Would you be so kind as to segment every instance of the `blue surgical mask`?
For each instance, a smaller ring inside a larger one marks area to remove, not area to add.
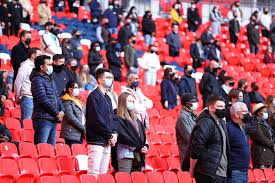
[[[52,66],[48,66],[47,69],[46,73],[47,75],[51,75],[53,72],[53,66],[51,65]]]
[[[127,102],[127,109],[130,111],[134,109],[135,107],[134,103],[132,102]]]
[[[132,86],[136,88],[137,87],[139,86],[139,81],[136,81],[132,83]]]
[[[111,6],[110,4],[109,9],[112,10],[113,8],[112,4]]]
[[[268,118],[268,113],[263,113],[263,116],[260,117],[264,120],[267,120]]]
[[[273,107],[275,107],[275,102],[273,102]]]
[[[238,98],[238,102],[243,102],[243,98]]]
[[[74,96],[78,96],[79,94],[79,90],[80,89],[77,88],[73,89],[73,94]]]
[[[191,110],[196,111],[196,110],[198,107],[198,102],[192,103],[192,106],[190,108]]]
[[[113,79],[108,79],[107,77],[105,80],[105,87],[107,88],[111,88],[113,84]]]

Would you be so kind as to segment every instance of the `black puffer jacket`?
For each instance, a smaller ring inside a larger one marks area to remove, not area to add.
[[[219,129],[218,125],[213,117],[212,117],[206,108],[200,115],[197,119],[197,124],[195,125],[191,134],[190,142],[191,158],[194,159],[198,159],[197,163],[195,167],[195,173],[199,173],[205,175],[210,176],[214,178],[216,174],[222,155],[223,142],[222,137],[221,131]],[[224,120],[221,122],[222,126],[226,134],[227,138],[227,157],[228,161],[227,170],[227,176],[230,177],[231,175],[230,167],[229,152],[229,146],[227,132]]]

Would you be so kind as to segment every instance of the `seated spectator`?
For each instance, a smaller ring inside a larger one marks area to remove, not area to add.
[[[95,75],[95,73],[97,69],[105,67],[105,62],[104,58],[100,55],[100,46],[98,42],[95,42],[91,44],[91,46],[88,56],[88,63],[90,70],[90,74]]]
[[[196,4],[195,2],[191,2],[191,8],[190,6],[187,10],[187,17],[188,27],[189,31],[194,32],[196,32],[199,27],[201,23],[201,19],[199,14],[198,11],[198,7],[197,9]]]
[[[185,157],[188,152],[188,144],[191,133],[196,123],[196,120],[198,116],[196,112],[196,110],[198,106],[197,97],[190,93],[184,93],[181,98],[181,104],[182,108],[180,112],[180,114],[176,122],[176,128],[175,126],[177,143],[180,155],[181,169],[189,171],[188,170],[190,169],[185,167],[191,166],[190,165],[190,161],[185,162]]]
[[[136,35],[139,28],[139,21],[137,12],[137,8],[134,6],[132,6],[129,11],[127,15],[127,17],[128,17],[132,20],[130,24],[131,32],[132,34]]]
[[[216,40],[212,43],[214,44],[209,44],[207,49],[209,54],[205,54],[208,55],[208,59],[210,60],[214,60],[218,62],[220,62],[222,59],[223,61],[223,59],[220,46],[219,43],[219,42],[220,41]]]
[[[247,106],[249,111],[252,111],[250,99],[248,92],[246,90],[248,86],[247,85],[247,81],[244,79],[240,79],[238,83],[238,88],[242,90],[244,95],[243,96],[243,101]]]
[[[252,82],[251,85],[252,90],[253,91],[249,92],[249,96],[251,103],[257,103],[255,104],[260,103],[264,103],[265,99],[264,98],[258,91],[259,88],[257,83],[256,82]]]
[[[221,32],[221,23],[225,22],[224,21],[224,18],[222,17],[222,13],[220,12],[218,7],[214,6],[211,12],[210,11],[210,15],[211,27],[213,28],[213,32],[215,35],[219,35]]]
[[[147,52],[143,55],[142,60],[143,61],[139,64],[145,71],[145,84],[147,85],[151,85],[155,86],[156,85],[157,77],[157,72],[160,68],[160,62],[158,53],[157,48],[156,46],[152,45],[150,45]]]
[[[44,26],[47,22],[51,21],[51,10],[49,6],[47,4],[46,0],[40,0],[40,3],[37,8],[37,12],[40,18],[39,19],[39,23],[37,23],[41,26]]]
[[[72,144],[81,144],[83,143],[83,139],[85,135],[85,125],[86,121],[85,116],[85,109],[83,104],[80,98],[79,97],[79,89],[78,84],[74,81],[69,81],[66,86],[66,90],[65,94],[62,98],[63,104],[65,110],[65,114],[62,121],[61,126],[60,137],[65,139],[65,143],[71,147]]]
[[[5,103],[8,98],[8,90],[7,86],[5,82],[5,79],[3,75],[4,72],[2,71],[0,71],[0,93],[1,97],[0,106],[0,116],[4,116],[5,108]],[[0,69],[1,67],[1,62],[0,64]]]
[[[168,109],[166,110],[174,109],[177,104],[177,102],[178,94],[173,82],[172,82],[171,78],[172,70],[171,68],[166,68],[164,72],[164,76],[163,80],[161,84],[161,101],[163,108]]]
[[[274,140],[274,132],[273,130],[267,122],[268,116],[267,110],[265,105],[261,103],[257,103],[253,108],[252,113],[254,116],[257,128],[257,129],[254,133],[250,135],[252,141],[251,148],[251,154],[253,166],[253,168],[258,168],[263,170],[266,168],[272,168],[274,160],[274,151],[275,147]]]
[[[275,56],[272,52],[272,47],[268,46],[268,47],[265,53],[263,62],[267,64],[270,63],[275,63]]]
[[[122,26],[119,30],[118,36],[118,40],[120,44],[121,48],[122,51],[126,45],[129,44],[128,39],[131,34],[132,34],[130,25],[132,21],[131,18],[127,17],[126,16],[124,26]]]
[[[201,39],[202,45],[203,47],[208,46],[206,45],[210,44],[214,42],[214,37],[212,33],[213,33],[213,30],[211,26],[207,27],[206,31],[202,33],[204,34],[201,35]]]
[[[53,56],[53,67],[52,80],[54,81],[58,91],[58,96],[62,96],[64,94],[66,87],[67,84],[70,80],[70,78],[68,74],[66,73],[64,65],[65,63],[65,57],[63,55],[57,54]]]
[[[171,33],[167,35],[166,39],[167,39],[166,41],[169,46],[169,54],[171,57],[175,57],[179,56],[179,51],[182,46],[178,32],[179,26],[177,23],[174,23],[172,26],[172,31]]]
[[[108,27],[108,22],[110,21],[106,18],[103,18],[101,22],[101,25],[97,27],[96,32],[97,40],[100,44],[101,49],[105,49],[111,37]]]
[[[134,111],[135,107],[135,100],[130,93],[123,92],[119,97],[118,102],[117,116],[119,117],[119,132],[117,144],[117,166],[118,164],[117,170],[120,172],[125,172],[129,173],[136,171],[143,171],[145,167],[145,155],[149,147],[146,140],[146,135],[144,126],[141,122],[136,116]]]
[[[53,23],[49,22],[48,21],[45,25],[45,31],[41,37],[40,38],[41,49],[43,53],[44,54],[49,56],[52,57],[57,54],[61,54],[62,53],[62,49],[61,49],[59,40],[57,36],[55,36],[54,25]]]
[[[64,55],[65,59],[66,62],[67,60],[73,58],[73,49],[71,44],[69,43],[71,42],[69,38],[65,38],[62,40],[61,47],[62,51],[62,55]]]
[[[228,104],[226,106],[225,110],[226,116],[225,114],[226,120],[226,121],[230,121],[231,119],[230,109],[233,104],[237,102],[243,102],[243,91],[237,88],[232,88],[234,89],[231,89],[227,96],[228,100]]]
[[[42,143],[50,143],[54,148],[56,141],[56,136],[57,130],[56,123],[62,121],[64,114],[64,110],[61,99],[57,94],[58,92],[55,83],[52,79],[51,75],[53,71],[52,62],[50,56],[42,55],[35,58],[35,67],[32,72],[30,76],[31,85],[31,89],[33,98],[34,108],[32,117],[35,134],[34,135],[34,140],[35,144]]]
[[[179,85],[179,96],[181,96],[186,93],[190,93],[194,95],[198,101],[197,91],[196,82],[194,78],[192,78],[193,69],[191,65],[187,64],[186,64],[184,68],[184,75],[181,77]]]
[[[124,48],[124,59],[125,65],[127,69],[127,73],[134,73],[138,74],[138,66],[137,55],[137,51],[135,47],[136,42],[136,38],[133,34],[129,36],[128,41],[129,42]]]
[[[175,22],[179,24],[182,22],[182,18],[178,11],[181,7],[181,5],[177,3],[175,3],[172,8],[170,14],[171,14],[172,22],[173,23]]]
[[[145,45],[147,45],[148,46],[153,44],[153,41],[156,30],[155,23],[153,19],[152,20],[152,15],[150,11],[146,11],[144,17],[143,15],[142,24],[142,30],[144,37]]]
[[[19,0],[19,2],[22,6],[23,10],[22,14],[23,18],[23,22],[29,24],[30,22],[30,20],[33,15],[33,7],[30,1],[31,0]]]
[[[204,61],[205,61],[204,51],[199,37],[196,37],[195,40],[196,41],[192,43],[190,49],[190,54],[193,60],[193,67],[196,72],[196,68],[201,67],[201,63]]]
[[[226,76],[224,80],[224,84],[222,84],[219,90],[219,95],[224,98],[226,104],[228,104],[229,103],[227,95],[228,95],[231,90],[234,86],[235,82],[234,83],[234,78],[230,76]]]
[[[69,81],[74,81],[79,84],[79,80],[78,75],[76,71],[78,67],[77,66],[77,60],[73,58],[72,58],[68,60],[67,61],[65,65],[65,73],[66,71],[68,78],[69,76]]]
[[[80,66],[79,75],[79,88],[86,90],[93,90],[96,86],[96,81],[93,75],[90,74],[89,66],[85,64]]]
[[[55,13],[58,12],[63,12],[65,7],[65,3],[64,0],[54,0],[54,9]]]
[[[82,46],[80,40],[81,32],[79,30],[75,29],[72,33],[72,38],[70,42],[71,47],[73,52],[72,51],[73,56],[77,61],[77,67],[78,69],[80,65],[80,61],[83,57],[83,51]]]
[[[106,9],[103,15],[105,19],[106,17],[108,20],[108,30],[110,34],[117,34],[117,26],[119,25],[118,20],[118,15],[114,10],[114,4],[111,2],[109,2],[109,5],[107,11]]]
[[[107,50],[106,55],[109,66],[109,68],[112,72],[114,76],[114,80],[117,81],[121,81],[121,70],[123,67],[123,63],[120,57],[119,51],[116,46],[116,42],[115,39],[111,38],[109,41],[109,45],[107,46]]]

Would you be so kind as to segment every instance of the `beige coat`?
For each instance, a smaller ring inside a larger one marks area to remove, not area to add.
[[[51,12],[50,7],[45,4],[39,4],[37,8],[37,11],[40,17],[39,21],[39,25],[41,26],[45,25],[45,23],[51,20]]]
[[[23,9],[23,16],[25,19],[28,15],[32,16],[33,12],[32,14],[33,8],[31,4],[30,0],[19,0],[19,3],[22,5]]]

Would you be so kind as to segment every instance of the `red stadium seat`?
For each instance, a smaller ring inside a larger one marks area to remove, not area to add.
[[[178,171],[177,174],[179,182],[180,183],[192,183],[192,179],[189,173],[189,172]]]
[[[21,109],[20,109],[14,108],[16,109],[12,109],[11,112],[11,117],[19,120],[21,119]]]
[[[16,161],[12,159],[0,159],[0,180],[1,182],[5,181],[9,182],[13,182],[13,181],[19,174],[19,169]]]
[[[158,146],[156,145],[150,145],[149,149],[148,150],[146,155],[148,158],[151,157],[155,157],[159,156]]]
[[[149,182],[150,183],[164,183],[164,180],[162,174],[159,172],[151,171],[153,172],[148,172],[147,175]]]
[[[56,144],[54,149],[55,151],[56,157],[68,156],[69,158],[71,155],[71,151],[70,147],[66,144],[62,144],[62,143],[60,144]]]
[[[36,133],[32,130],[27,130],[23,129],[22,131],[21,129],[20,136],[21,138],[21,142],[29,142],[34,143],[34,133]]]
[[[40,143],[37,145],[37,149],[39,157],[54,157],[55,155],[54,150],[52,146],[53,145],[51,145],[47,143]]]
[[[87,149],[86,149],[85,145],[81,144],[72,144],[71,148],[72,154],[73,156],[82,155],[88,155]]]
[[[254,175],[252,170],[250,169],[248,169],[248,183],[256,183]]]
[[[116,183],[132,183],[131,177],[128,173],[124,172],[117,172],[115,175],[115,177]]]
[[[19,149],[18,147],[20,158],[24,158],[22,157],[26,158],[27,157],[32,158],[36,158],[38,156],[37,151],[37,150],[34,144],[26,142],[21,142],[19,145]]]
[[[180,159],[179,158],[169,157],[166,159],[168,164],[169,170],[180,170],[181,165],[180,164]]]
[[[145,166],[145,170],[146,172],[149,171],[153,171],[153,165],[152,158],[150,158],[146,157],[146,161],[144,162],[146,162]]]
[[[97,183],[97,181],[96,177],[95,177],[92,175],[86,174],[84,174],[80,176],[80,179],[81,183]]]
[[[171,156],[170,146],[168,145],[159,145],[158,148],[158,150],[160,157],[167,157]]]
[[[98,175],[98,183],[115,183],[115,181],[112,175],[108,174],[100,174],[102,175]]]
[[[164,171],[168,169],[168,165],[166,159],[164,158],[157,157],[153,158],[153,160],[154,170],[163,171]]]
[[[56,159],[52,158],[39,158],[38,161],[39,168],[40,170],[40,174],[45,175],[54,175],[58,173],[58,168],[57,164]]]
[[[156,134],[150,134],[150,139],[152,144],[156,145],[157,144],[162,144],[162,140],[160,135]]]
[[[56,138],[56,143],[63,143],[64,145],[65,141],[63,138],[60,138],[60,131],[57,131]]]
[[[171,151],[171,155],[174,157],[179,157],[179,154],[178,145],[175,144],[170,146]]]
[[[20,169],[20,173],[23,174],[30,174],[34,176],[34,177],[39,175],[39,171],[38,166],[35,160],[30,158],[22,158],[18,160],[19,167]]]
[[[61,177],[61,183],[80,183],[78,178],[76,176],[72,175],[64,175],[62,176]]]
[[[169,134],[163,134],[162,136],[161,134],[163,144],[177,144],[175,143],[174,142],[173,137]]]
[[[44,176],[40,178],[40,182],[38,183],[60,183],[59,178],[55,176]]]
[[[0,144],[0,150],[1,158],[10,158],[14,159],[18,157],[18,151],[16,145],[12,143],[6,142],[4,142]]]
[[[73,157],[60,157],[58,158],[57,159],[58,166],[59,168],[59,172],[62,173],[70,174],[74,174],[75,170],[75,161]]]
[[[268,168],[265,168],[264,171],[265,178],[267,179],[268,183],[275,183],[275,176],[273,170]]]
[[[131,174],[132,182],[135,183],[146,183],[146,178],[144,174],[145,173],[139,172],[132,172]]]
[[[265,183],[266,181],[266,177],[265,179],[264,172],[260,169],[253,169],[254,177],[255,177],[255,181],[258,183]]]
[[[164,171],[163,174],[164,182],[167,183],[178,183],[178,179],[177,174],[171,171]]]
[[[12,141],[15,141],[20,142],[20,136],[21,124],[19,120],[17,119],[10,118],[6,118],[6,125],[7,127],[10,131],[12,135]]]
[[[33,123],[32,119],[24,119],[23,122],[23,126],[25,130],[33,130]]]

